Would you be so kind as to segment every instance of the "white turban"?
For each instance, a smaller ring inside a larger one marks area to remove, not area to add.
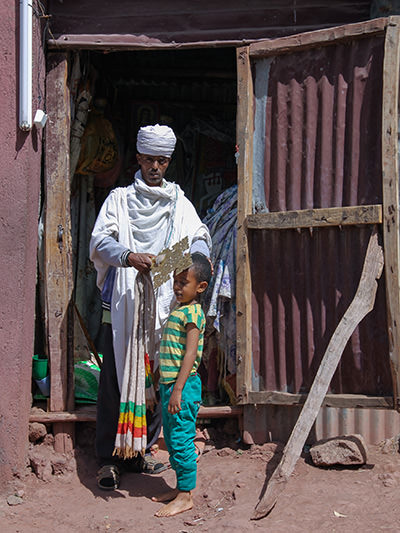
[[[157,124],[140,128],[137,137],[137,151],[142,154],[146,154],[150,155],[159,156],[171,157],[175,147],[176,139],[174,132],[169,126]]]

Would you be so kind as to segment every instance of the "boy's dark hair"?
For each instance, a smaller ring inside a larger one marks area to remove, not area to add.
[[[201,253],[196,252],[192,254],[191,253],[191,257],[193,264],[190,268],[191,268],[198,283],[205,281],[209,284],[212,276],[211,265],[207,257]]]

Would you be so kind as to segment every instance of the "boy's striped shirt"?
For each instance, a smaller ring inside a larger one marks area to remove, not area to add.
[[[170,315],[164,328],[160,348],[160,356],[159,360],[160,366],[160,383],[172,383],[176,381],[183,360],[186,352],[186,341],[187,333],[186,326],[192,322],[199,330],[199,338],[197,356],[190,375],[196,374],[202,355],[204,339],[204,333],[206,321],[205,316],[200,304],[196,303],[197,304],[183,305],[175,309]]]

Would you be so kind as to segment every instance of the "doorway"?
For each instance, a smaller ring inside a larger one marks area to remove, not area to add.
[[[82,51],[74,55],[70,71],[72,133],[75,119],[79,116],[82,93],[87,100],[86,127],[80,139],[79,158],[71,152],[71,164],[75,165],[71,185],[72,247],[73,255],[74,301],[91,340],[98,346],[102,311],[99,292],[95,284],[95,271],[88,257],[88,246],[92,227],[102,203],[113,188],[130,184],[137,169],[136,154],[136,133],[141,126],[158,123],[168,125],[173,128],[177,138],[177,145],[166,176],[167,180],[177,182],[195,206],[201,218],[209,225],[213,239],[213,255],[218,281],[212,285],[204,303],[208,321],[203,360],[200,370],[203,383],[203,404],[214,405],[235,403],[236,367],[235,279],[237,174],[235,158],[237,89],[236,52],[234,48],[188,50],[105,52]],[[74,355],[76,363],[85,359],[85,340],[80,327],[75,327]]]

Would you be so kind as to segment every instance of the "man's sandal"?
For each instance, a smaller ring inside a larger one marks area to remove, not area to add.
[[[144,460],[143,468],[142,472],[148,474],[158,474],[164,471],[169,467],[150,455],[145,455]]]
[[[99,488],[103,490],[114,490],[118,489],[120,481],[120,469],[115,465],[111,464],[109,465],[105,465],[100,468],[97,474],[97,483]]]

